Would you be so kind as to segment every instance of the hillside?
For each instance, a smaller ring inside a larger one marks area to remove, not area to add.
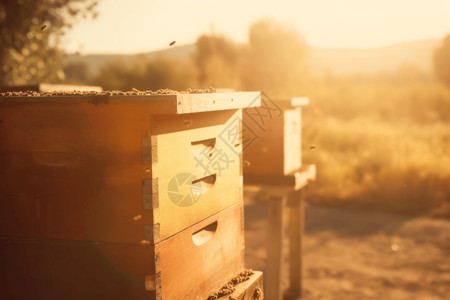
[[[401,43],[383,47],[373,48],[349,49],[339,49],[312,47],[310,49],[310,65],[313,70],[320,71],[324,71],[328,70],[340,75],[346,75],[358,73],[371,73],[383,71],[393,71],[403,66],[408,65],[414,66],[424,71],[431,71],[432,65],[432,55],[435,49],[440,43],[440,39],[428,39]]]
[[[310,69],[315,73],[322,73],[327,70],[338,75],[346,75],[358,73],[371,73],[383,71],[392,71],[406,65],[414,66],[424,71],[431,71],[431,59],[433,51],[440,43],[440,39],[426,39],[401,43],[383,47],[373,48],[363,48],[359,49],[355,48],[343,49],[323,48],[310,46],[309,51],[309,61]],[[130,63],[139,59],[151,59],[160,56],[183,60],[191,59],[195,49],[195,44],[190,44],[186,45],[176,46],[162,50],[134,55],[104,55],[100,54],[90,55],[79,55],[71,54],[66,56],[66,62],[84,62],[90,66],[91,73],[94,74],[103,66],[111,62],[119,60]]]
[[[116,61],[122,61],[127,63],[131,63],[137,60],[147,59],[150,60],[157,57],[163,57],[177,59],[182,60],[186,60],[190,59],[193,54],[195,50],[195,44],[190,44],[188,45],[183,45],[179,46],[171,47],[167,49],[144,53],[134,54],[92,54],[84,55],[70,54],[65,57],[65,62],[68,63],[78,62],[82,62],[86,63],[89,67],[91,74],[95,74],[99,71],[101,67],[109,63]]]

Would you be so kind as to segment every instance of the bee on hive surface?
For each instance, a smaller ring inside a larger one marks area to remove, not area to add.
[[[177,41],[172,41],[169,45],[169,46],[173,46],[176,42]]]
[[[41,28],[41,31],[45,31],[47,29],[47,25],[44,24]]]

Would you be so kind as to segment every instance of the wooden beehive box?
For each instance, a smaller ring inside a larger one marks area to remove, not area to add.
[[[0,294],[0,299],[170,299],[204,300],[227,280],[244,269],[244,249],[243,206],[240,202],[192,226],[169,238],[154,245],[146,244],[106,243],[101,242],[12,238],[0,237]]]
[[[308,98],[295,98],[288,100],[281,100],[275,101],[267,97],[263,98],[261,107],[251,107],[244,110],[243,118],[244,128],[244,160],[248,162],[244,169],[244,173],[248,174],[267,175],[276,175],[283,176],[292,174],[302,167],[301,152],[301,107],[308,104]]]
[[[181,285],[192,283],[188,277],[184,281],[176,279],[178,275],[194,269],[206,279],[215,277],[211,271],[219,261],[229,262],[225,272],[237,272],[243,265],[243,235],[240,227],[242,215],[239,205],[242,201],[242,179],[241,108],[260,104],[260,92],[226,93],[126,96],[94,96],[0,97],[0,227],[2,265],[9,266],[8,287],[3,291],[15,292],[13,282],[56,282],[64,287],[53,292],[60,293],[75,284],[80,295],[101,295],[112,282],[116,282],[109,295],[136,295],[131,298],[168,295],[177,289],[163,287],[175,282]],[[203,253],[185,243],[193,242],[193,233],[209,231],[213,222],[217,222],[216,237],[205,244]],[[189,259],[198,263],[211,255],[216,254],[209,267],[189,265]],[[187,261],[178,263],[173,249],[187,252],[182,255]],[[34,289],[47,292],[48,299],[53,296],[50,291],[33,284]],[[89,273],[79,286],[75,282],[85,272]],[[232,209],[231,217],[219,217]],[[232,224],[220,226],[227,220],[236,220]],[[228,236],[233,236],[235,240],[229,241]],[[163,299],[175,299],[167,296]]]
[[[0,216],[3,225],[0,229],[0,236],[14,236],[55,239],[88,240],[104,242],[138,243],[143,240],[157,242],[238,202],[241,198],[242,177],[240,157],[242,150],[238,133],[241,116],[240,108],[259,101],[259,93],[243,93],[162,95],[158,96],[115,96],[102,100],[86,97],[30,97],[21,98],[7,97],[0,98]]]

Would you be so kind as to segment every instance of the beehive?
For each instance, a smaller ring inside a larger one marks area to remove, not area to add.
[[[106,243],[102,242],[12,238],[0,237],[0,264],[2,268],[0,275],[0,295],[2,299],[187,299],[205,299],[230,277],[244,269],[244,244],[242,204],[236,204],[156,244]]]
[[[128,298],[172,299],[169,293],[182,291],[168,287],[175,283],[189,290],[195,275],[191,278],[184,273],[194,270],[206,280],[214,278],[215,263],[228,262],[224,272],[238,272],[243,267],[242,198],[242,178],[241,107],[260,105],[260,94],[256,92],[226,93],[120,96],[99,96],[91,95],[30,97],[0,97],[0,216],[1,264],[6,266],[3,281],[9,283],[1,290],[8,295],[19,295],[22,300],[37,293],[48,299],[57,298],[70,288],[85,297],[132,295]],[[207,243],[197,246],[194,237],[196,231],[216,234]],[[212,254],[216,254],[206,269],[201,262]],[[53,282],[62,288],[53,289],[44,287]],[[30,290],[19,288],[24,282],[29,282]],[[216,276],[223,277],[224,273],[218,271]],[[177,262],[178,256],[187,260]],[[179,274],[186,275],[183,282]]]
[[[279,100],[275,101],[267,97],[262,100],[262,107],[251,107],[244,110],[243,119],[246,129],[244,132],[244,159],[249,163],[244,169],[245,173],[264,176],[269,175],[283,176],[292,174],[299,170],[302,166],[301,155],[301,107],[308,104],[308,98],[293,98],[289,100]],[[249,141],[246,146],[245,141]]]

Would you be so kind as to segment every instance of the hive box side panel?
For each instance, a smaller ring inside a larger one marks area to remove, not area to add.
[[[71,299],[156,299],[156,293],[145,288],[145,277],[155,273],[155,268],[153,260],[155,250],[150,246],[103,243],[79,242],[37,239],[10,239],[0,238],[0,298],[13,300],[44,299],[54,300]]]
[[[262,174],[282,174],[284,166],[284,143],[283,139],[284,121],[284,115],[279,116],[275,115],[272,119],[266,119],[264,130],[254,124],[248,114],[244,113],[244,123],[248,125],[251,130],[244,131],[243,140],[250,140],[255,132],[256,138],[244,151],[244,160],[250,163],[249,165],[244,167],[244,173]]]
[[[177,94],[177,113],[180,114],[192,113],[209,111],[213,111],[251,107],[256,107],[261,105],[261,92],[225,92],[223,93],[214,93],[192,94]]]
[[[301,158],[301,111],[300,107],[295,109],[284,110],[284,119],[285,121],[283,133],[284,135],[284,170],[283,174],[286,175],[290,174],[300,169],[302,165]]]
[[[161,288],[162,299],[205,299],[221,287],[224,282],[244,269],[244,249],[243,212],[242,202],[233,206],[213,216],[170,238],[163,241],[156,245],[156,252],[160,254]]]
[[[286,109],[282,111],[281,116],[274,115],[271,119],[265,120],[265,125],[264,130],[256,126],[251,127],[257,133],[257,139],[244,150],[244,160],[248,161],[250,165],[244,167],[244,173],[251,174],[265,174],[288,175],[301,167],[301,119],[300,108]],[[244,113],[244,123],[252,125],[252,120]],[[244,140],[249,138],[244,131]]]
[[[226,111],[214,112],[176,116],[160,116],[155,118],[153,124],[152,138],[156,155],[153,160],[153,175],[158,183],[158,208],[156,212],[160,230],[160,239],[162,240],[238,202],[242,200],[242,180],[240,155],[242,151],[241,138],[236,129],[241,116],[241,110],[228,110]]]
[[[0,102],[0,218],[2,222],[0,229],[0,236],[10,236],[76,240],[87,240],[137,243],[144,239],[144,229],[146,224],[153,224],[153,210],[144,209],[142,191],[142,179],[146,177],[151,178],[151,173],[145,173],[142,161],[142,137],[150,128],[150,115],[142,112],[142,107],[126,102],[97,105],[82,101],[78,102],[68,101],[38,102]]]

